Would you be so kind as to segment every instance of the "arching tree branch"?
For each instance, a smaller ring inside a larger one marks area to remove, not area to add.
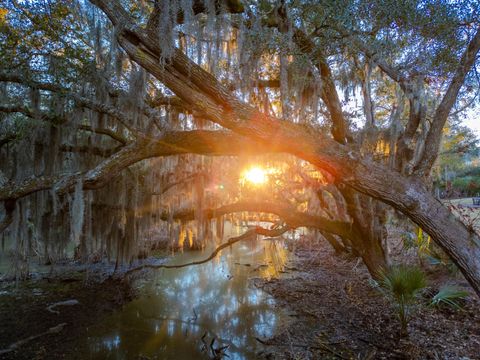
[[[212,219],[227,214],[241,212],[253,212],[273,214],[279,217],[291,228],[307,227],[319,229],[339,236],[347,238],[351,236],[351,230],[350,223],[343,221],[339,221],[331,220],[327,218],[298,211],[291,206],[277,201],[242,201],[235,203],[226,205],[213,209],[206,209],[203,213],[203,218],[208,219]],[[173,220],[187,221],[196,219],[195,209],[184,209],[176,212],[170,216],[166,213],[162,214],[161,219],[166,220],[173,215]]]
[[[176,131],[166,132],[161,138],[153,139],[139,140],[124,147],[92,169],[86,172],[79,172],[68,175],[60,175],[33,177],[18,184],[9,181],[0,188],[0,201],[12,199],[16,200],[36,192],[49,189],[53,189],[60,194],[73,191],[75,185],[78,181],[82,181],[85,190],[96,189],[104,186],[122,170],[140,161],[150,158],[191,153],[216,156],[246,154],[256,154],[280,152],[274,147],[263,145],[226,131],[212,131],[195,130],[191,131]]]
[[[78,128],[78,129],[90,132],[94,132],[94,133],[108,136],[124,145],[128,144],[128,140],[123,136],[119,133],[110,129],[93,127],[88,125],[80,125],[76,127]]]
[[[7,82],[12,82],[25,85],[31,88],[53,92],[57,93],[63,96],[74,100],[76,104],[97,112],[108,115],[117,120],[134,135],[139,136],[143,136],[143,132],[134,126],[130,118],[122,112],[111,106],[105,104],[85,97],[72,92],[69,90],[57,85],[49,83],[44,83],[29,79],[21,74],[9,72],[0,71],[0,81]],[[19,112],[30,113],[32,111],[27,109],[26,111],[24,107],[18,107]]]

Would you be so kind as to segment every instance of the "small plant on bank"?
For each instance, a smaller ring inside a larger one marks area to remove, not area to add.
[[[415,306],[418,300],[418,295],[422,289],[424,289],[426,285],[425,275],[418,267],[405,265],[398,265],[390,268],[386,271],[382,273],[379,282],[380,288],[385,295],[390,299],[394,306],[401,324],[401,336],[408,336],[408,332],[407,327]]]
[[[449,306],[453,308],[458,310],[458,309],[462,308],[462,301],[470,294],[466,291],[462,290],[455,286],[445,285],[438,292],[432,299],[430,302],[430,306],[439,307],[443,305]]]
[[[404,250],[416,249],[417,254],[422,268],[425,266],[425,259],[429,265],[436,266],[444,266],[450,273],[454,274],[459,270],[456,266],[440,248],[431,241],[431,237],[427,234],[419,227],[418,228],[416,233],[410,232],[405,232],[402,236]]]

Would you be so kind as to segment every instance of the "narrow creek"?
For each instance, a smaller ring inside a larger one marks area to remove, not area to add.
[[[228,346],[225,352],[231,359],[251,359],[264,347],[254,338],[269,338],[285,316],[275,305],[274,301],[268,294],[252,285],[249,279],[256,277],[271,278],[279,275],[288,260],[289,253],[281,242],[259,240],[236,244],[225,250],[211,262],[186,268],[157,270],[153,277],[138,283],[139,297],[95,326],[89,328],[86,347],[89,352],[85,357],[95,359],[128,359],[132,358],[171,359],[205,359],[212,358],[211,342],[214,338],[213,349]],[[204,258],[210,253],[210,249],[203,252],[188,252],[177,254],[168,260],[170,264],[180,264]],[[233,228],[229,235],[234,235],[241,230]]]

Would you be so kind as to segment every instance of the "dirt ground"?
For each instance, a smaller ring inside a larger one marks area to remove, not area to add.
[[[109,313],[120,307],[134,297],[134,292],[128,283],[120,280],[106,279],[85,282],[85,276],[80,272],[72,272],[52,279],[39,279],[24,281],[17,289],[13,283],[1,284],[0,289],[0,359],[82,359],[82,350],[77,348],[78,339],[84,337],[88,326],[96,323]],[[48,306],[61,301],[73,300],[77,300],[79,304],[60,306],[47,310]],[[2,350],[7,349],[14,344],[18,345],[14,350],[2,354]]]
[[[310,248],[304,247],[295,251],[296,257],[290,265],[290,277],[267,281],[256,279],[255,284],[274,296],[280,306],[288,309],[291,321],[279,329],[275,337],[268,339],[257,339],[266,344],[268,350],[260,355],[275,359],[480,359],[480,324],[479,301],[473,294],[467,299],[464,309],[459,311],[446,308],[440,309],[428,307],[428,290],[409,325],[409,339],[399,336],[399,323],[390,305],[379,291],[371,285],[367,271],[359,262],[335,257],[329,248],[317,246]],[[466,283],[458,274],[454,279],[448,274],[436,271],[434,276],[429,276],[430,293],[447,281],[466,287]]]

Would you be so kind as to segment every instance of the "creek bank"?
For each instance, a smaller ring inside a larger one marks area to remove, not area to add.
[[[70,261],[56,266],[53,271],[32,273],[28,280],[19,282],[17,287],[14,281],[0,281],[0,351],[5,351],[0,357],[4,359],[81,359],[85,349],[79,349],[78,339],[87,336],[87,329],[135,298],[137,294],[131,277],[122,276],[128,267],[122,267],[113,273],[114,265],[98,264],[80,265]],[[162,260],[151,258],[144,260],[149,263],[157,263]]]
[[[357,261],[339,258],[326,246],[317,244],[312,247],[305,246],[296,249],[293,264],[297,270],[293,276],[269,280],[255,279],[255,285],[272,295],[277,303],[288,311],[291,320],[276,332],[275,336],[269,339],[260,339],[266,346],[263,356],[273,359],[350,359],[354,358],[369,359],[479,359],[480,337],[480,303],[472,291],[463,310],[457,311],[446,308],[440,310],[422,305],[418,309],[409,325],[410,338],[406,339],[399,336],[399,324],[390,304],[369,282],[368,271]],[[439,276],[438,271],[434,277],[429,276],[429,286],[433,289],[438,289],[447,280],[461,286],[466,286],[466,281],[458,277],[446,279],[446,274]]]

